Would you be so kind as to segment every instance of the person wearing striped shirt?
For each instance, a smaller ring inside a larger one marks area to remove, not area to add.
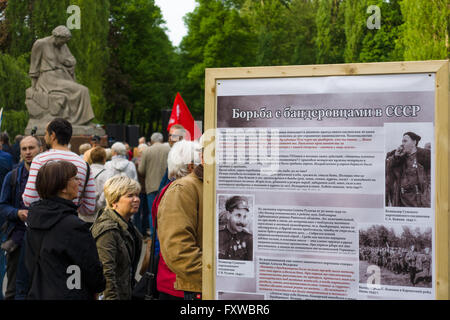
[[[40,154],[34,158],[30,168],[28,180],[23,195],[24,204],[28,207],[33,202],[40,200],[35,184],[37,174],[40,168],[48,161],[57,161],[64,160],[73,163],[77,168],[77,176],[79,180],[79,190],[78,197],[72,201],[79,207],[78,212],[81,219],[87,221],[87,218],[95,214],[96,194],[95,185],[92,172],[86,178],[87,172],[88,164],[75,153],[71,151],[68,147],[72,134],[72,125],[67,120],[60,118],[56,118],[48,124],[46,128],[44,140],[49,150]]]

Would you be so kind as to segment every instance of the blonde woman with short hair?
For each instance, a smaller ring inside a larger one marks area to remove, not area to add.
[[[103,264],[103,270],[106,281],[106,288],[101,299],[108,300],[130,300],[132,297],[132,290],[135,281],[134,277],[139,260],[142,246],[142,237],[131,221],[131,217],[138,211],[140,202],[139,193],[141,188],[138,182],[126,176],[121,176],[117,175],[107,180],[104,186],[104,193],[106,201],[106,208],[99,216],[92,227],[91,231],[96,243],[100,259]]]

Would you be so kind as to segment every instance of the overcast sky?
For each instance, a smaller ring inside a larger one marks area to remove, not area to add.
[[[187,34],[187,30],[184,24],[183,18],[186,13],[193,11],[196,5],[195,0],[155,0],[155,4],[160,7],[168,30],[168,34],[169,38],[174,46],[179,46],[180,43],[183,37]]]

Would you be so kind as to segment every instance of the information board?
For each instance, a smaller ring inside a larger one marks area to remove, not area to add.
[[[204,297],[212,299],[448,299],[448,61],[431,61],[425,62],[258,68],[208,69],[206,74],[205,121],[206,136],[214,137],[215,145],[205,149],[205,212],[214,212],[204,220]]]

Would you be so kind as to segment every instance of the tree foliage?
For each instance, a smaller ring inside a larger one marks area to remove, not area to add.
[[[111,0],[110,32],[108,42],[111,53],[111,62],[108,67],[106,86],[108,105],[108,110],[104,118],[107,122],[134,123],[140,124],[143,132],[148,133],[156,129],[162,108],[167,108],[170,101],[174,98],[175,68],[175,53],[163,26],[164,21],[160,9],[155,5],[153,0]]]
[[[400,2],[401,10],[405,22],[402,28],[402,35],[400,44],[404,49],[404,60],[417,60],[444,59],[448,57],[448,27],[450,15],[450,8],[447,0],[435,0],[431,1],[427,0],[404,0]]]
[[[3,50],[7,47],[7,43],[9,36],[7,21],[5,16],[6,14],[6,9],[8,1],[9,0],[0,0],[0,51],[5,51]]]
[[[367,17],[366,12],[367,4],[365,0],[346,0],[343,5],[344,7],[344,27],[346,43],[344,53],[344,59],[346,63],[357,62],[359,59],[359,54],[361,50],[363,37],[365,30],[367,30],[366,21]]]
[[[403,19],[400,8],[399,0],[392,0],[388,2],[381,0],[369,0],[366,5],[377,5],[380,9],[382,16],[380,29],[374,29],[372,30],[366,29],[359,57],[359,61],[364,62],[395,61],[403,60],[403,50],[395,43],[398,43],[400,39],[400,27],[403,23]]]
[[[106,70],[109,58],[109,52],[107,44],[107,38],[109,30],[109,25],[108,21],[109,17],[109,0],[71,0],[70,5],[79,5],[81,12],[81,25],[79,30],[75,29],[71,31],[72,37],[69,43],[70,48],[77,61],[77,81],[88,87],[90,92],[91,101],[96,119],[93,120],[100,123],[103,120],[106,106],[106,101],[103,90],[104,84],[104,74]],[[66,19],[70,15],[66,13]]]
[[[26,0],[8,0],[5,17],[8,30],[8,46],[3,50],[15,57],[23,57],[27,62],[24,66],[24,71],[28,72],[28,67],[32,45],[36,39],[50,36],[53,29],[59,25],[65,25],[70,15],[67,11],[68,5],[76,5],[80,7],[81,13],[81,30],[71,30],[72,38],[68,44],[71,51],[77,60],[76,75],[78,81],[89,88],[92,104],[97,121],[102,119],[105,106],[105,102],[103,90],[103,74],[108,61],[107,43],[109,8],[109,0],[48,0],[44,1]]]
[[[344,21],[345,21],[343,0],[318,0],[319,4],[316,17],[317,34],[315,40],[317,51],[316,62],[320,64],[327,63],[340,63],[344,61],[345,36],[344,27]]]
[[[27,76],[31,47],[36,39],[49,36],[55,26],[67,23],[67,6],[75,4],[81,8],[81,30],[72,30],[73,38],[68,44],[77,61],[77,80],[89,88],[97,122],[102,123],[131,123],[140,125],[142,133],[147,135],[160,128],[161,109],[170,108],[176,93],[180,92],[196,119],[202,117],[204,104],[204,80],[205,68],[311,64],[318,63],[373,62],[413,60],[446,59],[449,55],[448,35],[450,26],[448,1],[442,0],[197,0],[196,9],[184,17],[188,32],[177,49],[168,40],[161,12],[152,0],[0,0],[0,53],[4,55],[2,59],[3,74],[11,72],[11,77],[0,79],[9,83],[1,85],[0,101],[9,110],[26,114],[22,89],[30,84]],[[367,26],[367,8],[371,5],[379,6],[381,14],[381,28],[370,30]]]
[[[243,15],[248,17],[251,24],[251,29],[257,36],[258,41],[256,49],[256,65],[285,65],[290,63],[295,44],[292,40],[295,36],[295,30],[292,26],[290,18],[288,20],[289,10],[283,3],[278,0],[268,0],[264,1],[252,0],[247,0],[244,5]]]
[[[7,52],[14,56],[19,56],[30,51],[35,40],[51,35],[51,31],[58,25],[65,25],[68,16],[66,10],[70,2],[69,0],[49,0],[45,1],[23,0],[9,0],[6,11],[6,18],[8,22],[9,28],[10,44]]]
[[[0,108],[4,108],[4,112],[2,126],[2,131],[6,131],[13,137],[17,134],[22,133],[28,120],[28,115],[25,109],[25,90],[30,85],[30,81],[20,65],[24,64],[23,58],[16,59],[6,54],[0,54]]]
[[[419,251],[427,247],[431,248],[432,242],[432,231],[430,227],[422,231],[419,227],[413,230],[408,226],[402,226],[402,233],[396,233],[393,228],[388,229],[388,228],[382,225],[374,225],[365,230],[360,230],[359,235],[359,242],[361,246],[380,247],[393,247],[408,248],[413,244]]]
[[[197,0],[198,5],[192,13],[187,14],[185,21],[188,28],[188,34],[182,41],[180,46],[183,72],[179,75],[185,79],[180,85],[179,90],[193,113],[197,115],[202,114],[204,101],[203,94],[198,93],[204,91],[204,74],[205,68],[216,67],[239,67],[251,64],[255,55],[255,37],[251,34],[247,20],[240,16],[233,3],[228,2],[205,0]]]

